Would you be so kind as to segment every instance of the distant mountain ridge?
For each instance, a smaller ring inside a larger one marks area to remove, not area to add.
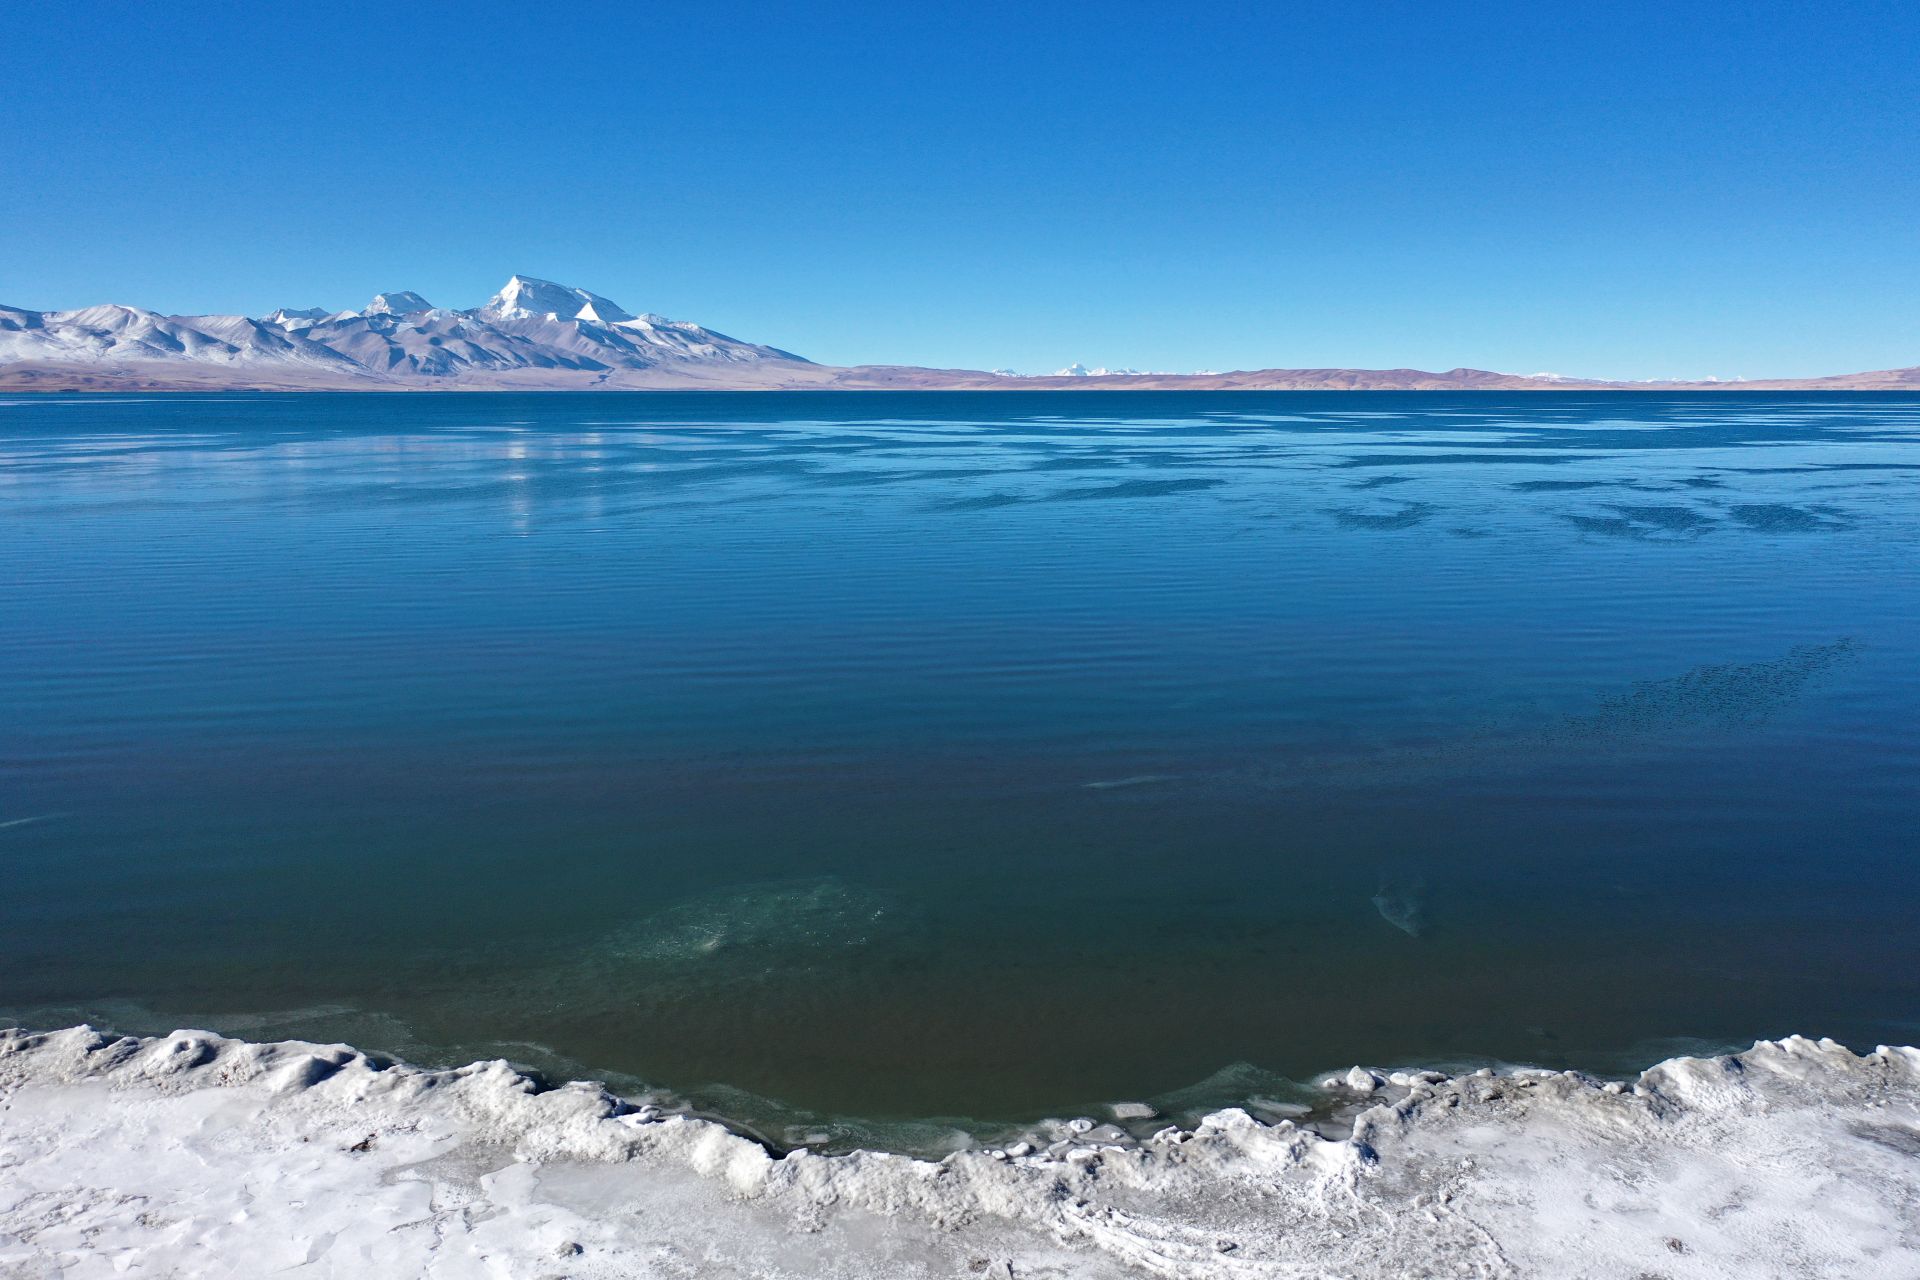
[[[1920,389],[1920,367],[1813,379],[1718,382],[1625,383],[1458,368],[1439,373],[1412,369],[1280,369],[1198,374],[1089,371],[1078,364],[1055,375],[1026,377],[997,372],[876,365],[821,366],[789,351],[739,340],[693,323],[634,313],[588,290],[516,274],[484,305],[466,310],[441,309],[409,289],[380,293],[358,312],[282,308],[260,318],[235,315],[173,316],[119,303],[45,312],[0,305],[0,390],[808,389],[1348,389],[1455,390],[1592,389]]]
[[[378,387],[384,385],[648,385],[738,381],[729,374],[747,366],[814,367],[800,356],[657,315],[634,315],[598,294],[516,274],[483,306],[464,310],[437,308],[413,290],[380,293],[358,312],[282,308],[261,319],[243,316],[169,316],[119,303],[47,313],[0,305],[0,386],[58,383],[258,387]]]

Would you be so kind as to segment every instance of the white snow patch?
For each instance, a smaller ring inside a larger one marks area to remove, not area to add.
[[[152,1039],[114,1038],[83,1027],[54,1033],[0,1032],[0,1275],[185,1275],[707,1277],[837,1276],[1212,1277],[1565,1276],[1770,1277],[1920,1275],[1920,1051],[1883,1048],[1861,1057],[1832,1042],[1790,1038],[1727,1057],[1670,1059],[1625,1089],[1566,1072],[1360,1073],[1375,1100],[1341,1139],[1229,1109],[1139,1142],[1111,1125],[1072,1125],[1050,1146],[960,1151],[935,1163],[881,1152],[776,1155],[716,1123],[629,1105],[588,1083],[543,1090],[499,1061],[440,1071],[382,1064],[342,1046],[248,1043],[192,1030]]]

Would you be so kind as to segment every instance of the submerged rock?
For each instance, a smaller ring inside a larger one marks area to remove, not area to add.
[[[668,907],[608,939],[605,949],[610,956],[675,963],[698,963],[732,952],[822,952],[861,948],[899,930],[903,914],[897,903],[881,893],[831,877],[765,882],[702,895]]]
[[[1370,899],[1383,920],[1412,937],[1419,938],[1425,926],[1424,882],[1418,879],[1390,878],[1383,881],[1381,889]]]

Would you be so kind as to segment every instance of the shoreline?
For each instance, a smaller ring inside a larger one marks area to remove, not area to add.
[[[1144,1139],[1086,1117],[1056,1123],[1053,1141],[961,1150],[935,1161],[877,1151],[776,1153],[721,1123],[628,1103],[590,1082],[546,1086],[497,1061],[438,1071],[304,1041],[255,1044],[198,1031],[135,1039],[79,1027],[46,1033],[0,1030],[0,1275],[109,1275],[135,1263],[155,1273],[397,1275],[741,1276],[1396,1276],[1404,1274],[1814,1276],[1920,1271],[1920,1049],[1884,1047],[1860,1056],[1833,1042],[1792,1037],[1716,1058],[1668,1058],[1629,1083],[1534,1069],[1381,1073],[1358,1067],[1325,1085],[1330,1103],[1353,1115],[1345,1138],[1228,1108]]]
[[[539,394],[596,396],[610,394],[862,394],[1051,392],[1188,393],[1370,393],[1483,395],[1708,394],[1725,392],[1807,395],[1920,394],[1920,379],[1903,381],[1846,375],[1817,379],[1760,379],[1718,382],[1631,383],[1583,382],[1507,385],[1455,385],[1437,381],[1400,384],[1286,382],[1270,383],[1177,374],[1176,378],[1200,378],[1196,383],[1157,377],[1010,377],[991,380],[806,382],[795,384],[733,385],[708,381],[571,385],[495,383],[436,384],[417,382],[330,383],[195,383],[187,379],[158,384],[78,378],[69,381],[11,378],[0,368],[0,395],[72,395],[369,394],[434,395]]]

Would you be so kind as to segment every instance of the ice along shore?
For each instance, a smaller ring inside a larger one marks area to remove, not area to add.
[[[1359,1068],[1329,1085],[1361,1104],[1350,1136],[1332,1137],[1228,1109],[1141,1141],[1091,1119],[1060,1123],[1044,1143],[957,1152],[937,1162],[878,1152],[776,1154],[716,1123],[629,1104],[588,1083],[547,1089],[498,1061],[443,1071],[388,1064],[341,1046],[248,1043],[193,1030],[139,1040],[78,1028],[49,1033],[0,1032],[0,1276],[705,1277],[1372,1277],[1376,1276],[1669,1277],[1920,1275],[1920,1049],[1884,1047],[1862,1056],[1828,1040],[1763,1041],[1739,1055],[1665,1060],[1628,1084],[1546,1071],[1378,1074]]]

